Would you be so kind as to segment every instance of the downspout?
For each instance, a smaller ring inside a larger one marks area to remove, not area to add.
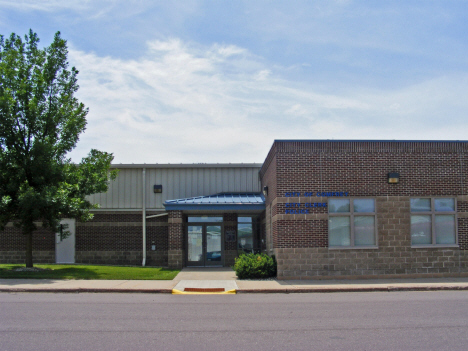
[[[146,170],[144,167],[142,170],[142,219],[143,247],[143,253],[142,266],[146,266]]]

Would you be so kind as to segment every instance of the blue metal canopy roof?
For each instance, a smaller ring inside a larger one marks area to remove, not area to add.
[[[169,200],[165,201],[164,205],[167,210],[265,210],[265,200],[262,194],[256,193],[222,193],[219,194],[181,199]]]

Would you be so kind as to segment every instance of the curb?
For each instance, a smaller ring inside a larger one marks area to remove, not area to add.
[[[236,290],[234,289],[230,290],[216,291],[202,291],[205,290],[210,290],[208,289],[200,289],[200,291],[181,291],[176,289],[172,289],[172,294],[179,295],[210,295],[229,294],[236,294]]]
[[[387,292],[410,291],[459,291],[468,290],[468,286],[404,286],[400,287],[394,286],[390,286],[386,287],[372,287],[350,288],[319,288],[297,289],[237,289],[235,293],[240,294],[256,294],[275,293],[280,294],[303,293],[329,293],[352,292]],[[34,288],[30,289],[24,288],[0,288],[0,292],[19,293],[31,292],[32,293],[146,293],[169,294],[174,294],[174,289],[98,289],[86,288],[64,289],[48,289]],[[186,293],[185,294],[200,294],[200,292]],[[228,293],[233,294],[233,292]],[[203,293],[207,294],[211,293]]]
[[[387,292],[410,291],[439,291],[464,290],[468,290],[468,286],[432,286],[414,287],[416,286],[400,287],[391,286],[387,287],[379,287],[357,288],[321,288],[299,289],[238,289],[237,292],[239,294],[258,293],[281,293],[285,294],[296,293],[329,293],[352,292]]]
[[[151,293],[172,294],[172,289],[104,289],[81,288],[69,289],[50,289],[32,288],[34,289],[18,288],[5,289],[1,288],[0,292],[18,292],[45,293],[43,292],[50,293]]]

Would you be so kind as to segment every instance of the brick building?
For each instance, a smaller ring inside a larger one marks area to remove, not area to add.
[[[78,263],[135,264],[176,267],[191,266],[230,266],[239,252],[264,251],[277,257],[279,278],[312,279],[358,277],[467,276],[468,272],[468,198],[467,190],[468,141],[388,141],[276,140],[263,164],[115,165],[121,172],[107,193],[95,195],[90,199],[102,206],[89,223],[71,223],[75,233],[71,238],[60,240],[60,235],[41,230],[34,236],[35,262],[69,261]],[[17,262],[22,260],[23,239],[14,228],[8,227],[0,236],[0,262]],[[62,248],[72,238],[69,252]]]
[[[468,274],[468,209],[467,182],[468,142],[443,141],[306,141],[275,141],[260,172],[263,186],[267,186],[266,207],[266,239],[268,251],[277,256],[280,278],[360,277],[393,276],[413,276],[423,274],[431,276]]]

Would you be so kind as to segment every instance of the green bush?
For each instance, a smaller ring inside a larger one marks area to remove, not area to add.
[[[274,256],[271,257],[265,254],[255,254],[251,253],[249,254],[241,254],[235,261],[233,268],[236,274],[239,279],[257,279],[262,278],[275,277],[277,273],[277,264]]]

